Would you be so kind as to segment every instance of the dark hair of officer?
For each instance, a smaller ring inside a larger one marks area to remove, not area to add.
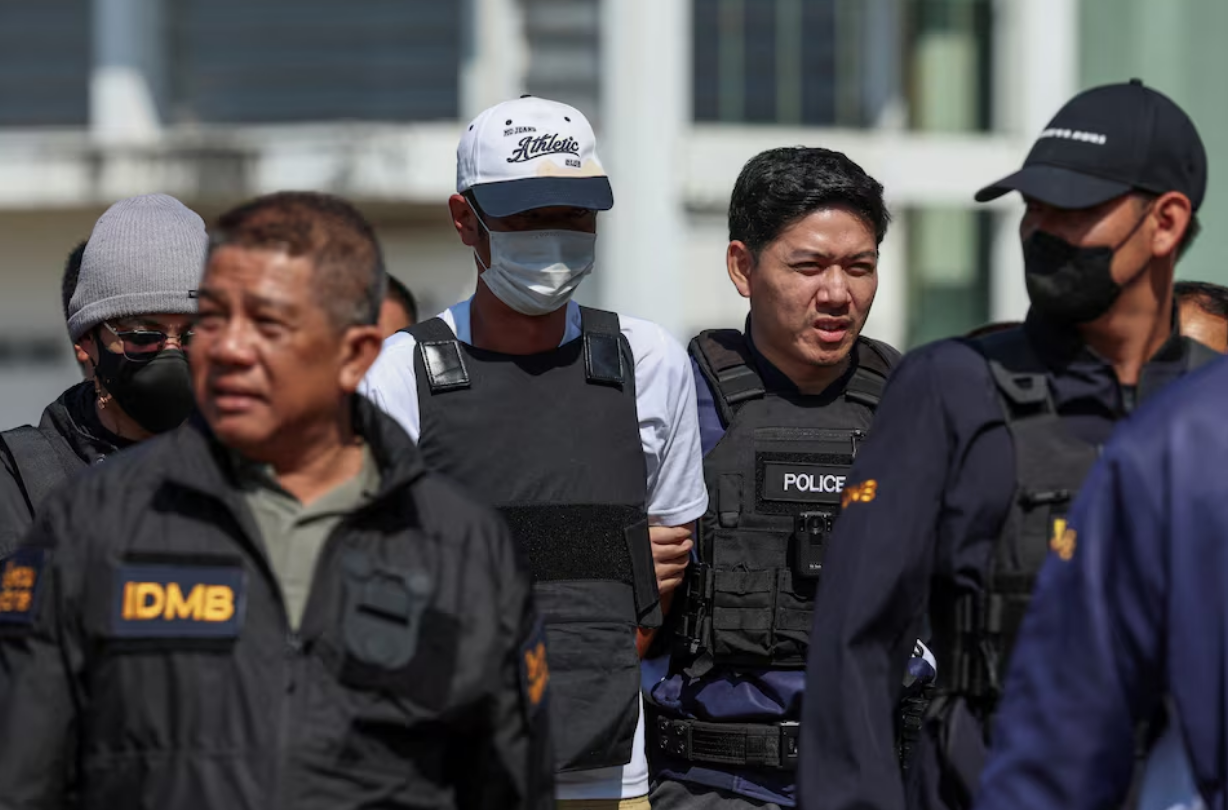
[[[883,186],[844,154],[823,148],[783,147],[763,152],[751,159],[739,174],[732,193],[728,216],[730,241],[742,241],[756,255],[788,226],[814,211],[838,206],[847,209],[863,219],[873,232],[877,243],[881,244],[891,219],[883,198]]]
[[[418,312],[416,300],[413,294],[405,284],[392,275],[388,275],[388,286],[387,297],[396,300],[405,311],[411,321],[415,323],[418,319]]]
[[[297,192],[268,195],[221,215],[199,291],[199,317],[191,350],[193,382],[201,412],[219,439],[253,461],[272,464],[279,477],[297,470],[317,470],[299,481],[306,491],[297,493],[284,478],[283,485],[306,503],[315,488],[353,477],[361,465],[351,421],[350,397],[379,353],[382,339],[376,320],[386,283],[381,255],[372,227],[351,204],[330,195]],[[319,475],[322,464],[330,473]]]
[[[1228,319],[1228,287],[1207,282],[1195,281],[1179,281],[1174,284],[1174,294],[1179,304],[1191,303],[1196,305],[1208,314],[1216,317]]]
[[[280,251],[291,257],[309,256],[316,269],[313,290],[338,327],[375,324],[388,282],[381,251],[373,227],[350,203],[336,196],[304,192],[279,192],[256,199],[222,215],[217,222],[217,234],[211,242],[210,256],[222,245]]]
[[[87,240],[82,240],[70,253],[67,258],[62,278],[61,288],[62,308],[66,322],[68,320],[71,300],[76,289],[81,268],[82,261],[87,244]]]
[[[387,274],[387,290],[379,313],[379,324],[383,333],[386,338],[418,322],[418,310],[415,297],[405,284],[391,274]]]
[[[1174,284],[1174,295],[1178,309],[1181,334],[1197,341],[1221,353],[1228,353],[1228,288],[1207,282],[1181,281]]]

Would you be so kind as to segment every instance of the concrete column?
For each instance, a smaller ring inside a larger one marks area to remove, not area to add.
[[[691,123],[690,0],[602,0],[601,37],[602,61],[602,126],[599,149],[614,188],[615,209],[599,218],[599,258],[593,279],[601,306],[658,322],[680,339],[685,317],[682,259],[685,255],[684,168],[683,153]]]
[[[528,53],[524,22],[524,12],[519,0],[462,0],[464,4],[464,49],[461,68],[461,117],[466,122],[477,116],[481,111],[500,102],[519,97],[524,92]]]
[[[160,0],[92,0],[92,35],[94,59],[90,87],[90,116],[92,133],[97,140],[112,143],[151,143],[158,140],[161,127],[160,109],[166,73],[165,58],[165,28],[162,24],[162,4]]]
[[[1020,72],[1022,92],[1020,98],[1022,134],[1031,142],[1063,104],[1079,90],[1079,0],[1029,0],[1015,5],[1020,18],[1016,32],[1018,57],[1013,68]]]
[[[888,201],[889,208],[896,215],[880,248],[878,267],[879,285],[875,300],[863,332],[866,336],[884,341],[897,348],[903,350],[907,343],[908,297],[908,217],[902,215],[902,209]]]
[[[1058,109],[1077,93],[1081,85],[1079,74],[1079,0],[999,0],[996,9],[998,15],[995,36],[997,49],[995,92],[995,125],[1018,138],[1018,165],[1021,166],[1032,143]],[[1024,208],[1016,193],[1009,196],[995,222],[992,252],[991,317],[996,320],[1019,319],[1027,312],[1028,303],[1023,277],[1023,262],[1017,227]],[[986,177],[984,183],[998,179]]]

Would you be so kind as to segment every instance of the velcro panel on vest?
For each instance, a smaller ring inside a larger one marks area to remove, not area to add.
[[[586,377],[589,382],[610,385],[621,388],[625,381],[625,369],[623,361],[620,323],[616,313],[582,307],[581,312],[583,336],[583,349]]]
[[[622,582],[632,587],[639,626],[651,628],[660,626],[662,619],[646,516],[643,510],[634,506],[599,504],[529,504],[501,506],[500,511],[516,539],[528,555],[534,582],[601,580]]]

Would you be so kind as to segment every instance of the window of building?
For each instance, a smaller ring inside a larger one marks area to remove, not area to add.
[[[169,6],[172,83],[170,90],[170,119],[177,122],[306,122],[344,119],[374,121],[452,120],[458,117],[462,3],[433,0],[281,0],[177,0]]]
[[[0,2],[0,126],[84,126],[89,119],[90,37],[90,0],[40,0],[36,2]]]
[[[914,128],[973,131],[987,129],[990,121],[989,92],[991,86],[992,0],[693,0],[693,110],[695,121],[813,126]]]
[[[994,221],[992,212],[955,208],[935,208],[916,209],[906,212],[907,227],[908,285],[907,347],[911,348],[939,339],[963,334],[989,321],[991,251]]]

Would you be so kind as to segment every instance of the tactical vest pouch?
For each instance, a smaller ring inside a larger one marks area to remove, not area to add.
[[[846,476],[864,431],[766,427],[753,429],[753,453],[747,457],[748,476],[723,472],[715,480],[714,497],[700,525],[702,561],[688,571],[686,610],[679,629],[681,658],[689,661],[706,651],[715,665],[797,667],[805,665],[817,580],[827,542],[839,511]],[[688,670],[694,675],[701,674],[702,666]]]
[[[552,738],[559,772],[625,765],[630,759],[639,709],[639,660],[636,648],[636,626],[660,626],[661,617],[646,516],[642,508],[613,505],[571,504],[531,504],[500,507],[500,512],[529,557],[546,634],[551,683]]]
[[[349,550],[341,559],[343,605],[335,641],[331,630],[326,633],[320,650],[323,658],[334,663],[339,680],[355,688],[374,691],[435,710],[446,704],[456,666],[458,622],[430,606],[433,585],[426,572],[392,567],[361,551]]]
[[[629,585],[609,581],[539,581],[534,590],[545,627],[550,674],[551,731],[558,772],[626,765],[630,761],[639,712],[640,668],[635,644],[636,630],[633,620],[617,621],[612,616],[629,612],[634,599]]]

